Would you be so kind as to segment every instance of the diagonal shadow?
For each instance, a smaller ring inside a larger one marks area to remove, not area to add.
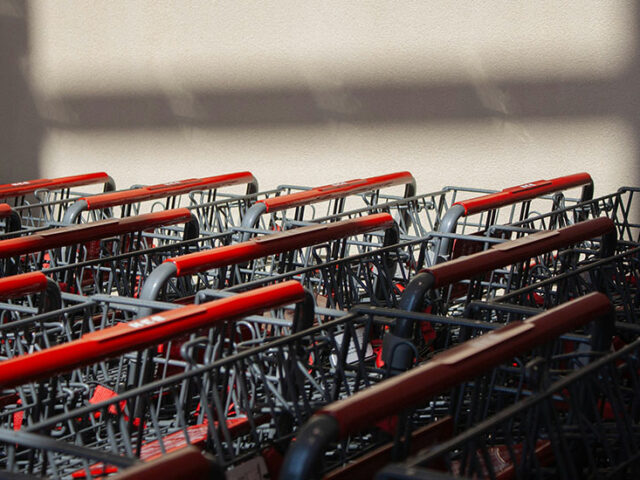
[[[37,178],[39,174],[38,162],[44,129],[44,125],[38,114],[34,100],[23,67],[22,59],[27,55],[29,50],[27,13],[24,0],[0,0],[0,184],[27,178]]]

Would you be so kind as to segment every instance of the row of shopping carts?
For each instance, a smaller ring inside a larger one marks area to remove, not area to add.
[[[532,182],[499,191],[451,187],[420,194],[412,174],[400,172],[317,187],[285,185],[263,192],[251,172],[242,172],[117,190],[113,179],[103,172],[0,186],[0,296],[0,477],[21,478],[318,478],[438,479],[443,478],[630,478],[640,471],[638,302],[640,222],[634,204],[638,189],[625,187],[595,198],[592,178],[585,173]]]

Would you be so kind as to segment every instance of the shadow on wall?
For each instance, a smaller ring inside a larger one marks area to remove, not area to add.
[[[26,6],[24,0],[0,0],[0,184],[19,180],[39,178],[39,157],[44,128],[42,121],[39,117],[29,85],[25,69],[26,61],[29,50]]]
[[[622,119],[632,127],[636,138],[640,138],[640,51],[636,48],[628,68],[616,77],[575,80],[560,76],[546,79],[507,80],[494,82],[496,97],[489,98],[473,80],[436,84],[431,83],[370,85],[358,84],[320,91],[305,88],[207,89],[189,92],[186,98],[172,98],[165,92],[156,90],[108,93],[69,93],[53,98],[44,98],[45,119],[39,117],[22,62],[29,54],[26,0],[0,0],[0,182],[39,177],[38,162],[45,127],[75,132],[144,131],[155,129],[172,130],[187,126],[218,129],[240,127],[260,128],[277,126],[322,125],[334,122],[348,122],[356,125],[379,124],[439,124],[446,121],[511,120],[519,121],[555,119],[585,119],[610,116]],[[628,183],[640,185],[640,168],[629,174]],[[640,26],[640,8],[632,8],[636,26]],[[636,165],[640,166],[640,152],[636,152]]]

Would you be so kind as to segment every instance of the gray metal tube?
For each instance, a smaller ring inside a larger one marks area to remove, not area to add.
[[[246,195],[253,195],[257,193],[259,188],[257,179],[253,178],[255,179],[252,182],[248,183],[247,186]]]
[[[414,349],[410,344],[413,336],[415,322],[410,319],[400,318],[395,321],[392,332],[386,332],[383,339],[383,346],[382,350],[385,363],[390,366],[392,374],[396,374],[408,370],[413,363]],[[405,289],[401,297],[399,304],[399,309],[407,311],[417,312],[422,309],[426,295],[434,287],[435,281],[435,277],[429,272],[421,272],[414,276]]]
[[[75,224],[79,217],[82,212],[88,209],[88,203],[84,200],[80,199],[73,203],[66,211],[62,220],[62,224],[69,225]]]
[[[444,233],[454,233],[456,229],[457,223],[460,218],[465,215],[465,208],[459,204],[455,204],[449,208],[443,217],[439,227],[437,231]],[[439,249],[436,253],[435,263],[439,263],[449,255],[449,248],[450,239],[441,237]]]
[[[17,231],[22,229],[21,217],[18,213],[12,210],[10,214],[6,220],[6,229],[7,233]]]
[[[267,209],[266,205],[261,202],[257,202],[248,209],[245,213],[241,224],[241,228],[248,228],[246,229],[254,228],[257,226],[259,219],[262,214],[266,213]],[[243,232],[241,240],[242,242],[250,240],[251,235],[249,232]]]
[[[183,236],[183,241],[194,239],[199,237],[200,232],[199,223],[196,217],[191,213],[191,219],[187,222],[185,224]]]
[[[330,443],[338,438],[339,426],[337,419],[327,415],[314,415],[298,432],[295,440],[289,447],[280,472],[280,479],[295,480],[318,479],[322,477],[321,461],[324,453]]]
[[[145,300],[156,300],[163,288],[170,279],[177,276],[178,270],[174,263],[170,262],[165,262],[153,270],[146,280],[140,292],[139,298]],[[151,308],[140,308],[140,316],[145,316],[150,315],[154,312]]]
[[[108,178],[107,182],[105,182],[103,191],[106,192],[108,192],[115,191],[116,187],[116,185],[114,179],[110,176],[108,176]]]

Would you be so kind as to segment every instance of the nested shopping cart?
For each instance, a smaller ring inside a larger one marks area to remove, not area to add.
[[[91,293],[116,291],[118,285],[133,286],[145,269],[151,270],[153,259],[157,262],[162,261],[162,255],[155,252],[155,247],[173,247],[172,252],[187,252],[185,244],[197,238],[202,245],[216,245],[212,238],[206,240],[198,238],[199,228],[197,221],[188,209],[174,209],[118,219],[112,219],[78,225],[35,232],[28,236],[0,240],[0,274],[6,276],[18,273],[41,270],[54,279],[67,291]],[[96,259],[101,268],[88,268],[86,263]],[[131,290],[118,289],[121,294]],[[180,244],[183,248],[176,248],[175,244]],[[108,269],[107,264],[114,268]]]
[[[274,275],[278,282],[294,277],[313,290],[316,296],[322,295],[325,303],[332,307],[347,308],[355,302],[368,300],[376,294],[377,284],[375,272],[361,270],[351,277],[351,282],[358,280],[356,287],[348,305],[328,300],[335,286],[329,283],[329,275],[336,271],[332,262],[354,255],[374,251],[381,247],[396,244],[398,239],[397,227],[390,214],[382,213],[324,224],[316,224],[253,238],[249,240],[168,259],[148,276],[139,296],[144,299],[173,300],[192,296],[204,288],[224,289],[232,286],[265,279],[272,283]],[[393,259],[386,254],[385,271],[394,270]]]
[[[376,478],[382,480],[456,478],[460,476],[493,479],[523,478],[636,478],[640,473],[640,433],[638,426],[640,383],[638,379],[640,342],[637,338],[618,351],[610,352],[557,380],[544,376],[534,376],[539,387],[531,395],[473,423],[450,433],[403,462],[385,467]]]
[[[561,381],[593,362],[595,351],[582,352],[578,349],[554,357],[549,355],[557,346],[557,337],[568,331],[583,327],[594,320],[598,325],[611,322],[611,305],[604,294],[594,293],[522,321],[518,321],[485,334],[439,354],[429,361],[409,371],[320,408],[300,431],[296,433],[294,442],[288,449],[280,475],[282,479],[341,478],[367,478],[391,461],[399,461],[408,454],[447,440],[455,432],[464,431],[491,414],[499,415],[515,402],[529,402],[548,379]],[[535,445],[547,439],[533,435],[526,439]],[[579,404],[581,399],[579,390],[571,400]],[[555,339],[556,347],[540,346]],[[508,462],[517,463],[512,450]],[[530,418],[532,430],[536,428],[536,419]],[[414,478],[409,468],[405,478]],[[579,433],[569,427],[567,433]],[[561,454],[562,450],[554,450],[554,454]],[[609,423],[616,428],[615,420]]]
[[[411,176],[405,172],[394,174],[308,190],[270,198],[258,201],[247,213],[239,230],[244,232],[243,239],[259,232],[253,226],[259,224],[266,228],[288,228],[304,225],[305,209],[314,207],[315,203],[338,199],[343,202],[346,195],[389,184],[406,184],[405,190],[414,190]],[[474,214],[482,216],[487,211],[493,210],[492,219],[500,218],[496,210],[507,205],[511,208],[510,215],[512,219],[516,208],[522,213],[530,211],[531,201],[547,194],[575,187],[583,188],[583,197],[590,196],[592,181],[588,174],[577,174],[548,181],[533,182],[525,187],[513,188],[469,200],[470,205],[483,205],[469,209],[469,217]],[[442,243],[451,240],[477,243],[476,250],[482,249],[487,243],[482,236],[464,236],[458,233],[445,232],[423,237],[419,243],[411,241],[398,249],[391,255],[385,252],[387,257],[393,256],[407,265],[399,274],[399,278],[394,281],[395,271],[388,262],[382,275],[385,279],[385,292],[382,296],[388,305],[394,305],[396,284],[402,287],[406,282],[407,271],[429,262],[434,258],[432,251],[438,251]],[[244,243],[235,247],[222,248],[219,252],[200,253],[190,256],[188,261],[195,265],[198,258],[201,263],[199,268],[181,269],[177,266],[182,260],[172,260],[159,268],[145,294],[149,298],[158,298],[159,292],[173,277],[186,276],[198,273],[199,283],[208,287],[217,282],[218,289],[238,283],[238,279],[226,284],[220,281],[220,274],[215,282],[202,277],[209,261],[209,268],[222,265],[219,259],[232,250],[246,252],[250,244]],[[365,213],[383,209],[391,211],[389,204],[370,201],[371,205],[368,209],[344,212],[315,220],[335,222],[345,217],[357,218]],[[333,285],[331,294],[326,288],[317,294],[331,302],[335,295],[339,297],[338,306],[344,309],[345,303],[338,294],[342,286],[339,281]],[[274,270],[257,273],[254,266],[250,276],[245,274],[242,280],[256,286],[262,277],[273,276]],[[417,210],[399,209],[401,203],[395,202],[395,217],[406,217],[410,211],[417,212]],[[366,269],[358,267],[368,258],[360,256],[350,264],[360,272],[366,273]],[[336,277],[322,265],[318,267],[324,269],[323,277],[335,281]],[[410,207],[417,204],[415,197],[406,197],[404,207]],[[309,269],[300,264],[301,269],[299,278],[309,277]],[[343,263],[330,265],[337,271],[344,270]],[[420,253],[414,255],[415,248],[423,243],[424,247]],[[361,289],[362,281],[357,281],[351,290]],[[456,221],[449,221],[449,230],[455,230]],[[471,222],[467,221],[460,228],[470,230]],[[262,213],[272,213],[269,221],[262,218]],[[334,209],[341,209],[343,205],[334,203]],[[350,276],[342,274],[339,278],[347,280]],[[373,263],[370,268],[380,271]],[[324,256],[324,262],[333,260]],[[372,298],[369,291],[365,298]],[[440,198],[440,204],[447,204]],[[272,239],[276,245],[277,236]],[[461,205],[456,202],[454,209]],[[275,217],[281,213],[283,218]],[[187,296],[187,292],[183,292],[182,296]]]
[[[103,191],[111,191],[115,190],[115,182],[105,171],[85,174],[54,178],[53,179],[45,178],[16,182],[8,184],[0,185],[0,201],[8,203],[15,207],[26,206],[34,203],[48,203],[76,197],[83,195],[83,193],[71,190],[76,187],[102,186]],[[35,198],[29,198],[31,194]]]
[[[199,203],[208,202],[213,205],[219,205],[215,202],[218,197],[225,197],[223,188],[246,185],[246,193],[239,195],[228,195],[235,200],[222,214],[228,214],[233,206],[239,208],[241,214],[248,206],[249,200],[256,195],[258,188],[258,182],[251,173],[246,171],[201,178],[193,178],[140,187],[79,198],[71,205],[67,209],[62,220],[65,225],[100,220],[107,218],[122,217],[153,211],[173,209]],[[226,224],[224,229],[229,228]]]
[[[581,222],[556,230],[543,231],[499,244],[480,252],[435,265],[421,271],[413,277],[402,294],[399,304],[400,308],[411,311],[424,311],[455,316],[468,317],[471,302],[488,301],[524,287],[539,291],[538,281],[563,275],[581,278],[575,271],[580,268],[610,257],[616,251],[615,223],[610,218],[602,217]],[[429,350],[447,348],[460,334],[464,339],[464,329],[454,329],[447,327],[439,331],[434,331],[428,323],[419,325],[409,320],[401,320],[385,335],[385,351],[397,351],[395,357],[400,363],[392,368],[403,370],[411,366],[416,348]],[[598,291],[602,285],[594,280],[591,286],[572,296],[568,295],[547,296],[547,308],[589,292]],[[488,317],[484,315],[483,320],[508,321],[507,317]],[[532,301],[541,300],[540,293],[531,293]]]
[[[34,422],[79,406],[91,404],[132,387],[188,369],[190,364],[186,359],[175,358],[174,345],[181,350],[190,349],[189,333],[198,332],[210,341],[202,360],[209,362],[236,351],[242,342],[255,342],[252,333],[259,332],[261,341],[308,328],[315,322],[312,297],[296,282],[285,283],[201,304],[175,308],[169,303],[161,313],[110,326],[95,324],[112,320],[111,315],[118,314],[118,308],[126,307],[127,299],[112,298],[108,317],[98,318],[82,304],[74,306],[85,315],[70,316],[70,324],[62,326],[61,311],[55,311],[26,319],[19,325],[11,323],[0,327],[5,343],[13,344],[7,360],[1,362],[0,383],[8,397],[0,417],[4,426],[19,429]],[[293,302],[300,302],[300,307],[285,319],[283,307]],[[271,311],[270,316],[248,318],[236,324],[235,320],[263,311]],[[38,340],[38,345],[28,344],[30,335]],[[17,355],[25,346],[28,352]],[[100,299],[89,299],[87,303],[96,302]],[[136,307],[146,305],[138,300]]]
[[[105,192],[115,190],[115,181],[103,171],[85,174],[50,179],[46,178],[16,182],[10,184],[0,185],[0,203],[4,203],[14,209],[15,215],[20,218],[21,226],[25,233],[34,229],[45,228],[53,222],[60,222],[66,207],[78,198],[85,195],[97,193],[101,190]],[[82,186],[82,192],[76,189]]]
[[[102,401],[45,416],[40,409],[40,419],[22,426],[21,432],[56,438],[58,451],[43,444],[23,448],[13,440],[3,446],[2,468],[13,471],[84,478],[93,478],[131,464],[111,462],[90,452],[106,452],[149,462],[190,444],[211,452],[220,467],[243,469],[249,464],[275,476],[292,437],[296,438],[292,455],[304,444],[305,432],[296,430],[315,412],[338,399],[351,399],[370,408],[352,408],[344,418],[354,418],[353,411],[359,409],[359,425],[380,426],[380,435],[356,439],[349,448],[350,454],[361,453],[361,448],[374,442],[388,442],[396,421],[376,423],[397,410],[388,411],[381,416],[365,418],[376,404],[361,399],[379,386],[386,390],[387,408],[399,402],[398,391],[404,401],[415,401],[416,395],[409,393],[426,383],[414,381],[417,375],[433,388],[442,380],[453,381],[451,376],[434,375],[429,364],[410,371],[409,390],[381,383],[388,375],[388,369],[379,368],[369,342],[374,334],[403,312],[370,308],[363,314],[353,313],[255,346],[249,343],[246,348],[208,363],[202,355],[212,341],[200,335],[182,348],[186,366],[181,373],[152,381],[115,395],[106,391]],[[448,361],[433,362],[442,372],[460,366],[478,373],[489,367],[485,360],[494,356],[499,345],[506,358],[519,357],[518,369],[509,362],[502,373],[503,388],[493,389],[497,400],[509,401],[528,395],[527,370],[524,366],[533,356],[528,353],[533,347],[581,326],[609,311],[609,302],[602,295],[579,300],[526,321],[502,328],[448,354]],[[64,356],[67,365],[88,364],[97,357],[98,344],[110,354],[123,350],[137,336],[152,344],[161,337],[150,338],[154,330],[175,334],[180,308],[168,313],[121,325],[118,334],[101,332],[92,336],[79,352],[71,354],[68,345],[59,347],[70,353]],[[49,377],[60,365],[61,356],[51,350],[37,357],[41,367],[30,365],[27,357],[14,359],[11,369],[1,370],[3,386],[22,383],[24,379]],[[275,290],[287,289],[290,295],[286,301],[303,301],[308,294],[290,282],[273,287],[267,298],[273,300]],[[207,314],[204,309],[192,313],[187,320],[193,327],[207,316],[219,318],[211,305]],[[434,421],[432,412],[421,410],[421,424]],[[438,414],[447,411],[449,403],[442,401],[433,408]],[[540,349],[545,359],[559,347]],[[576,366],[585,355],[578,349],[574,356]],[[77,452],[62,448],[63,444],[80,448]],[[127,340],[120,335],[126,330],[132,332]],[[16,411],[6,419],[15,422]],[[471,396],[465,394],[463,404],[468,403]],[[74,385],[60,381],[68,390]],[[228,300],[238,303],[240,295]],[[565,351],[564,363],[571,362]]]
[[[547,180],[541,180],[505,189],[500,192],[474,188],[448,187],[435,192],[416,194],[415,180],[407,171],[375,177],[353,180],[332,185],[283,194],[257,202],[247,213],[241,227],[246,228],[245,238],[251,233],[250,229],[259,225],[263,228],[272,228],[283,223],[292,225],[303,220],[326,222],[384,211],[392,214],[399,226],[402,235],[410,238],[423,237],[435,231],[446,233],[477,233],[498,222],[509,223],[526,218],[536,212],[532,208],[532,203],[543,212],[552,211],[560,206],[590,199],[593,192],[593,181],[587,173],[580,173]],[[405,185],[404,197],[385,195],[372,187],[400,185]],[[357,208],[348,208],[344,202],[350,194],[368,192],[362,195],[366,206]],[[564,192],[578,188],[582,190],[579,198],[566,198]]]

